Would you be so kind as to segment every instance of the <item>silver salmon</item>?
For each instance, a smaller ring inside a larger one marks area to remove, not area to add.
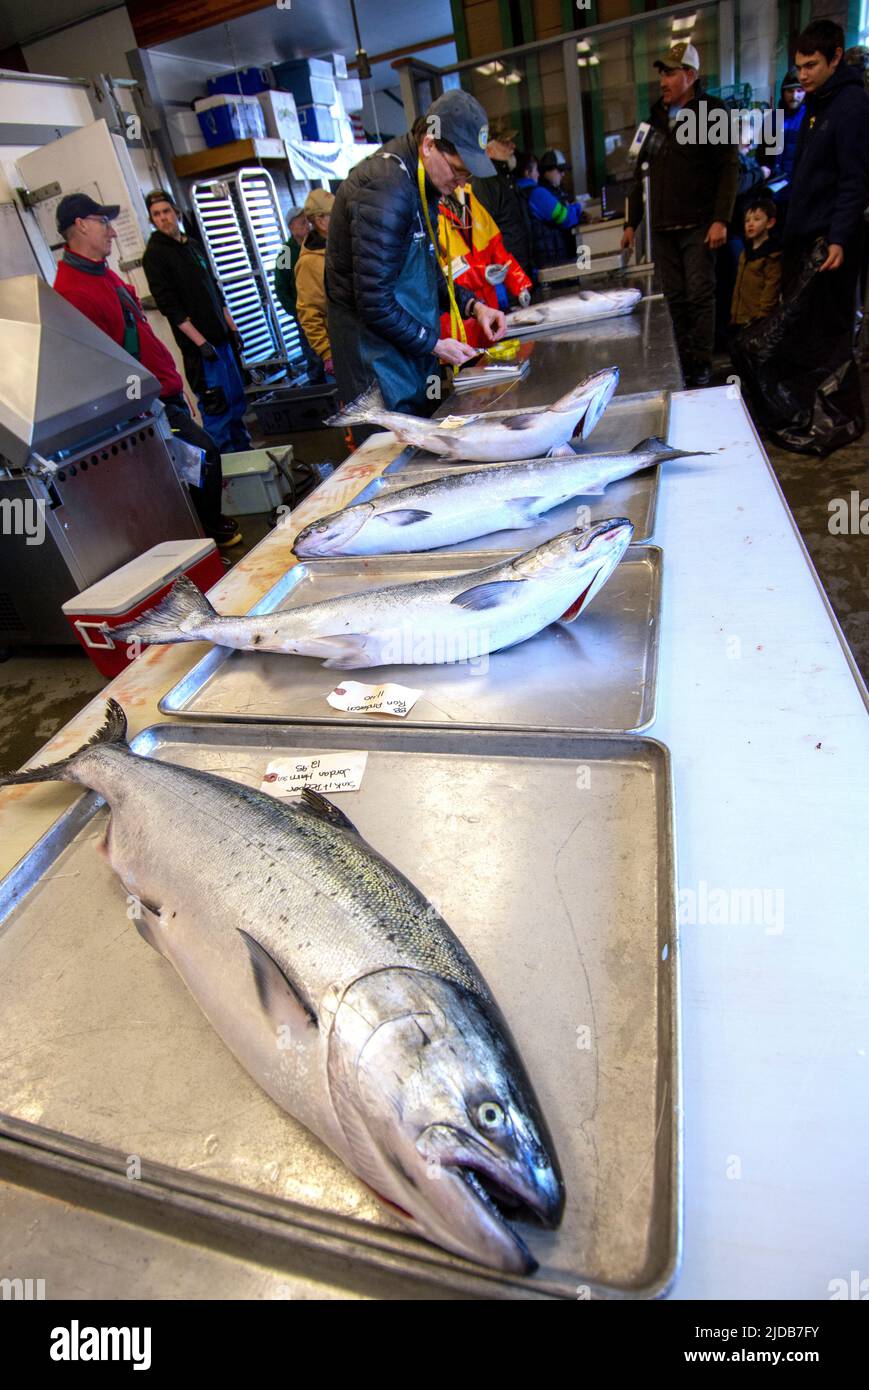
[[[536,1263],[505,1213],[557,1227],[565,1198],[557,1158],[532,1087],[502,1015],[478,969],[444,920],[408,879],[365,842],[345,815],[322,796],[307,790],[298,803],[285,803],[225,778],[134,755],[126,745],[126,720],[120,705],[109,700],[106,724],[88,745],[54,765],[0,776],[0,785],[60,780],[78,783],[102,795],[112,812],[104,853],[129,894],[140,904],[135,924],[142,937],[173,965],[223,1041],[262,1088],[333,1150],[400,1217],[407,1229],[457,1254],[500,1270],[529,1274]]]
[[[220,616],[192,582],[183,575],[159,606],[111,632],[113,639],[133,637],[150,644],[205,640],[231,648],[323,658],[324,667],[345,670],[382,666],[441,664],[462,661],[520,643],[557,620],[574,621],[611,575],[630,542],[634,527],[626,518],[615,518],[565,532],[526,552],[467,573],[365,590],[261,616]]]
[[[506,317],[508,333],[529,332],[557,326],[565,326],[619,316],[632,312],[643,295],[640,289],[623,289],[603,291],[581,291],[575,294],[560,296],[523,309],[512,311]]]
[[[567,445],[581,421],[581,438],[588,438],[601,417],[618,384],[619,368],[614,366],[590,376],[550,406],[428,419],[387,410],[377,382],[348,406],[326,421],[327,425],[375,424],[393,432],[399,441],[440,456],[473,462],[499,462],[543,456]]]
[[[503,464],[484,465],[469,471],[457,469],[439,478],[394,489],[321,518],[299,531],[292,546],[298,557],[372,555],[424,551],[500,531],[531,528],[544,513],[575,497],[601,495],[610,483],[657,463],[682,458],[696,452],[674,448],[651,436],[626,453],[590,454]]]

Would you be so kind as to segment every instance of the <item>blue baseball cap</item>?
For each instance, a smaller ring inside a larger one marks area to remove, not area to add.
[[[120,205],[99,205],[89,195],[81,193],[73,193],[62,198],[56,210],[56,220],[58,232],[62,233],[75,223],[76,219],[94,216],[105,217],[111,221],[116,219],[120,211]]]
[[[479,177],[490,177],[496,174],[495,166],[485,152],[489,139],[488,117],[484,108],[471,94],[459,89],[453,89],[443,93],[426,111],[426,119],[435,118],[440,123],[432,132],[437,139],[442,139],[451,143],[472,175]]]

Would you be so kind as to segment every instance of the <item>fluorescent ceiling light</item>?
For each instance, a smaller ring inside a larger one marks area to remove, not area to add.
[[[491,76],[499,72],[503,71],[503,64],[499,61],[495,60],[490,63],[484,64],[476,67],[475,70],[482,75],[487,76]]]
[[[497,78],[497,81],[502,85],[514,85],[521,82],[522,78],[521,74],[515,71],[511,71],[506,76]]]
[[[588,61],[590,65],[600,65],[600,58],[596,55],[591,55]]]
[[[589,61],[586,57],[581,57],[577,59],[577,66],[583,68],[588,66]]]
[[[577,41],[576,48],[577,52],[580,53],[587,54],[592,49],[588,40]]]

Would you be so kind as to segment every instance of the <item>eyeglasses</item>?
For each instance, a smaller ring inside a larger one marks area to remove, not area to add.
[[[452,156],[443,152],[438,150],[438,154],[447,162],[451,171],[454,175],[461,183],[465,183],[469,181],[471,177],[471,173],[462,162],[459,155]]]
[[[95,214],[91,215],[86,215],[82,220],[94,220],[99,222],[105,227],[110,226],[111,219],[104,215],[98,215]]]

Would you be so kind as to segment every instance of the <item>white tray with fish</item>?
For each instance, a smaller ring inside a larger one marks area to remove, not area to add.
[[[659,631],[662,552],[655,546],[630,546],[602,589],[575,622],[551,624],[527,640],[501,651],[483,653],[486,612],[479,614],[479,648],[461,647],[465,659],[444,664],[401,664],[354,668],[353,680],[377,686],[392,682],[422,692],[403,722],[422,727],[498,727],[527,730],[584,730],[598,732],[631,732],[647,728],[654,719]],[[341,677],[315,657],[214,646],[160,702],[161,711],[197,719],[286,723],[377,723],[385,716],[334,709],[325,697],[341,683]],[[252,609],[250,617],[286,612],[294,608],[375,589],[469,574],[481,558],[484,565],[510,557],[499,552],[480,557],[446,554],[315,560],[295,565]]]
[[[131,751],[90,748],[76,780],[99,784],[116,809],[110,854],[158,894],[163,862],[186,842],[169,882],[207,894],[207,873],[244,873],[238,815],[207,816],[212,788],[232,799],[234,782],[257,791],[270,764],[354,752],[368,755],[359,789],[332,797],[366,842],[403,874],[450,927],[486,981],[531,1079],[561,1172],[565,1201],[557,1228],[547,1230],[502,1211],[508,1192],[496,1184],[472,1202],[448,1170],[425,1173],[438,1190],[418,1200],[438,1206],[458,1242],[473,1248],[488,1224],[504,1229],[539,1267],[528,1273],[496,1263],[490,1241],[486,1264],[457,1256],[410,1233],[332,1151],[262,1089],[232,1030],[233,1013],[275,1006],[260,964],[250,989],[243,983],[211,999],[196,974],[196,956],[150,950],[136,929],[148,891],[138,882],[132,897],[100,851],[107,813],[96,793],[84,795],[0,885],[0,984],[5,1031],[0,1080],[0,1150],[21,1185],[73,1184],[79,1203],[118,1211],[134,1224],[161,1223],[187,1243],[240,1242],[247,1258],[268,1267],[317,1269],[319,1278],[378,1296],[476,1296],[514,1299],[661,1296],[675,1278],[680,1254],[681,1144],[677,942],[671,777],[667,749],[646,737],[607,738],[389,728],[277,729],[159,725],[137,736]],[[397,1131],[381,1155],[406,1182],[418,1138],[448,1130],[457,1145],[472,1138],[438,1120],[451,1090],[418,1088],[417,1109],[377,1110],[386,1071],[375,1067],[354,1101],[364,1130],[385,1123]],[[319,973],[343,972],[341,933],[322,943],[307,920],[311,957]],[[201,788],[205,801],[181,811],[184,832],[173,831],[172,788]],[[209,916],[204,974],[232,897],[226,886]],[[143,936],[173,929],[166,912],[152,918],[147,906]],[[216,859],[196,838],[212,819],[219,840]],[[110,784],[119,770],[140,787],[132,801]],[[378,957],[369,976],[354,956],[357,986],[389,970]],[[320,1079],[337,1111],[347,1104],[342,1088]],[[138,814],[144,819],[147,853],[129,825]],[[147,798],[170,799],[149,815]],[[263,904],[248,917],[258,932]],[[449,1085],[467,1091],[464,1072]]]
[[[670,422],[670,391],[658,391],[625,396],[613,396],[589,438],[574,437],[568,445],[577,454],[595,454],[605,452],[628,452],[647,437],[658,437],[667,442]],[[410,467],[469,467],[468,463],[452,463],[422,449],[408,447],[385,468],[385,474],[393,475]],[[535,383],[533,373],[514,388],[508,388],[503,400],[504,405],[522,407],[533,404],[539,397],[541,390],[540,380]],[[442,409],[456,417],[472,412],[472,396],[465,395],[456,399],[452,395]],[[489,462],[507,462],[507,459],[493,459]],[[513,389],[524,394],[513,397]]]
[[[507,334],[512,337],[530,336],[557,329],[619,317],[633,312],[642,298],[641,289],[632,288],[604,291],[587,290],[551,298],[523,309],[518,309],[507,314]]]

